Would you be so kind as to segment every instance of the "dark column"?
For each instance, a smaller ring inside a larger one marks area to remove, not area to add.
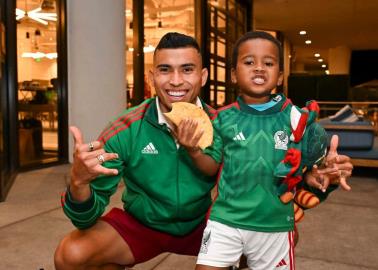
[[[57,110],[58,116],[58,151],[59,161],[68,162],[68,95],[67,72],[67,37],[66,0],[57,0],[57,12],[58,16],[57,27],[57,50],[58,54],[57,63],[58,84],[57,88],[58,100],[58,106]]]
[[[132,105],[136,105],[144,100],[144,54],[143,50],[144,44],[144,0],[133,0],[133,49],[134,47],[133,56],[133,76],[134,84],[132,100]]]
[[[207,3],[207,0],[195,0],[195,26],[196,38],[200,46],[203,62],[203,66],[207,68],[210,72],[210,49],[209,46],[210,45],[208,33],[209,33],[209,28],[210,24],[209,19],[209,11]],[[209,81],[210,77],[210,73],[209,74],[208,79],[206,84],[202,89],[200,95],[205,102],[209,104],[210,100],[210,86]]]

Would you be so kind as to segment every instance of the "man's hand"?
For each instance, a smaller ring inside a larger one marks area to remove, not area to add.
[[[214,159],[204,153],[198,145],[200,139],[204,132],[203,129],[197,132],[198,122],[194,120],[190,119],[183,119],[180,123],[172,132],[174,136],[177,140],[181,146],[185,147],[192,160],[198,169],[204,173],[205,175],[212,176],[216,174],[220,166]]]
[[[109,169],[102,166],[102,163],[106,161],[118,158],[118,154],[114,153],[106,153],[100,141],[94,141],[87,144],[83,142],[83,137],[81,132],[76,126],[71,126],[70,129],[74,139],[74,145],[73,162],[71,170],[70,191],[75,200],[84,200],[90,196],[89,182],[101,174],[108,175],[117,175],[118,171],[115,169]]]
[[[351,162],[349,157],[344,155],[340,155],[337,153],[338,141],[338,135],[333,135],[331,139],[329,152],[325,158],[325,168],[319,168],[315,165],[311,171],[311,172],[306,175],[306,182],[310,185],[318,188],[325,192],[329,185],[330,184],[340,184],[343,189],[348,191],[352,188],[348,185],[347,180],[352,174],[353,166]]]
[[[200,131],[196,133],[197,128],[198,126],[198,122],[192,119],[185,119],[180,122],[180,123],[176,128],[176,129],[172,131],[177,140],[180,145],[186,148],[189,153],[192,152],[196,152],[200,150],[198,144],[204,132],[203,130]]]

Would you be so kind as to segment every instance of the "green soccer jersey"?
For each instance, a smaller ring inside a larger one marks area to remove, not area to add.
[[[238,228],[264,232],[281,232],[293,230],[294,222],[293,207],[292,203],[285,204],[281,202],[277,193],[277,189],[283,178],[274,177],[274,170],[283,159],[290,143],[291,128],[290,123],[290,110],[292,105],[287,106],[286,99],[283,95],[277,95],[271,98],[276,102],[274,106],[264,111],[258,111],[246,105],[240,97],[236,102],[218,111],[218,115],[214,122],[214,140],[213,145],[204,151],[211,156],[218,162],[222,164],[218,182],[218,194],[211,210],[210,219]],[[307,127],[303,138],[295,147],[302,150],[302,162],[310,168],[325,152],[327,145],[327,137],[324,129],[314,122]]]

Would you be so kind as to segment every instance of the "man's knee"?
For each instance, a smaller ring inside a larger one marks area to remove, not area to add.
[[[85,244],[86,243],[77,239],[73,239],[69,234],[60,242],[55,252],[54,259],[55,266],[57,270],[66,269],[79,269],[84,266],[88,263],[91,257],[90,250]]]

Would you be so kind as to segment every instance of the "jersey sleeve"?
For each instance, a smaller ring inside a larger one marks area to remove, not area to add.
[[[219,128],[220,128],[220,124],[217,118],[213,122],[213,142],[211,146],[207,147],[204,151],[204,153],[208,155],[214,159],[217,163],[221,163],[223,158],[223,141],[220,135]]]
[[[62,201],[63,210],[66,215],[78,229],[85,229],[95,224],[97,220],[104,212],[106,207],[109,203],[110,198],[116,191],[120,180],[123,174],[125,166],[122,155],[119,154],[119,158],[103,163],[104,167],[110,168],[118,170],[118,175],[114,176],[110,176],[102,175],[93,180],[90,185],[91,191],[91,196],[87,201],[81,202],[77,202],[72,199],[68,188],[63,196]],[[105,151],[111,153],[120,153],[120,145],[117,136],[113,136],[109,141],[107,141],[104,147]]]

